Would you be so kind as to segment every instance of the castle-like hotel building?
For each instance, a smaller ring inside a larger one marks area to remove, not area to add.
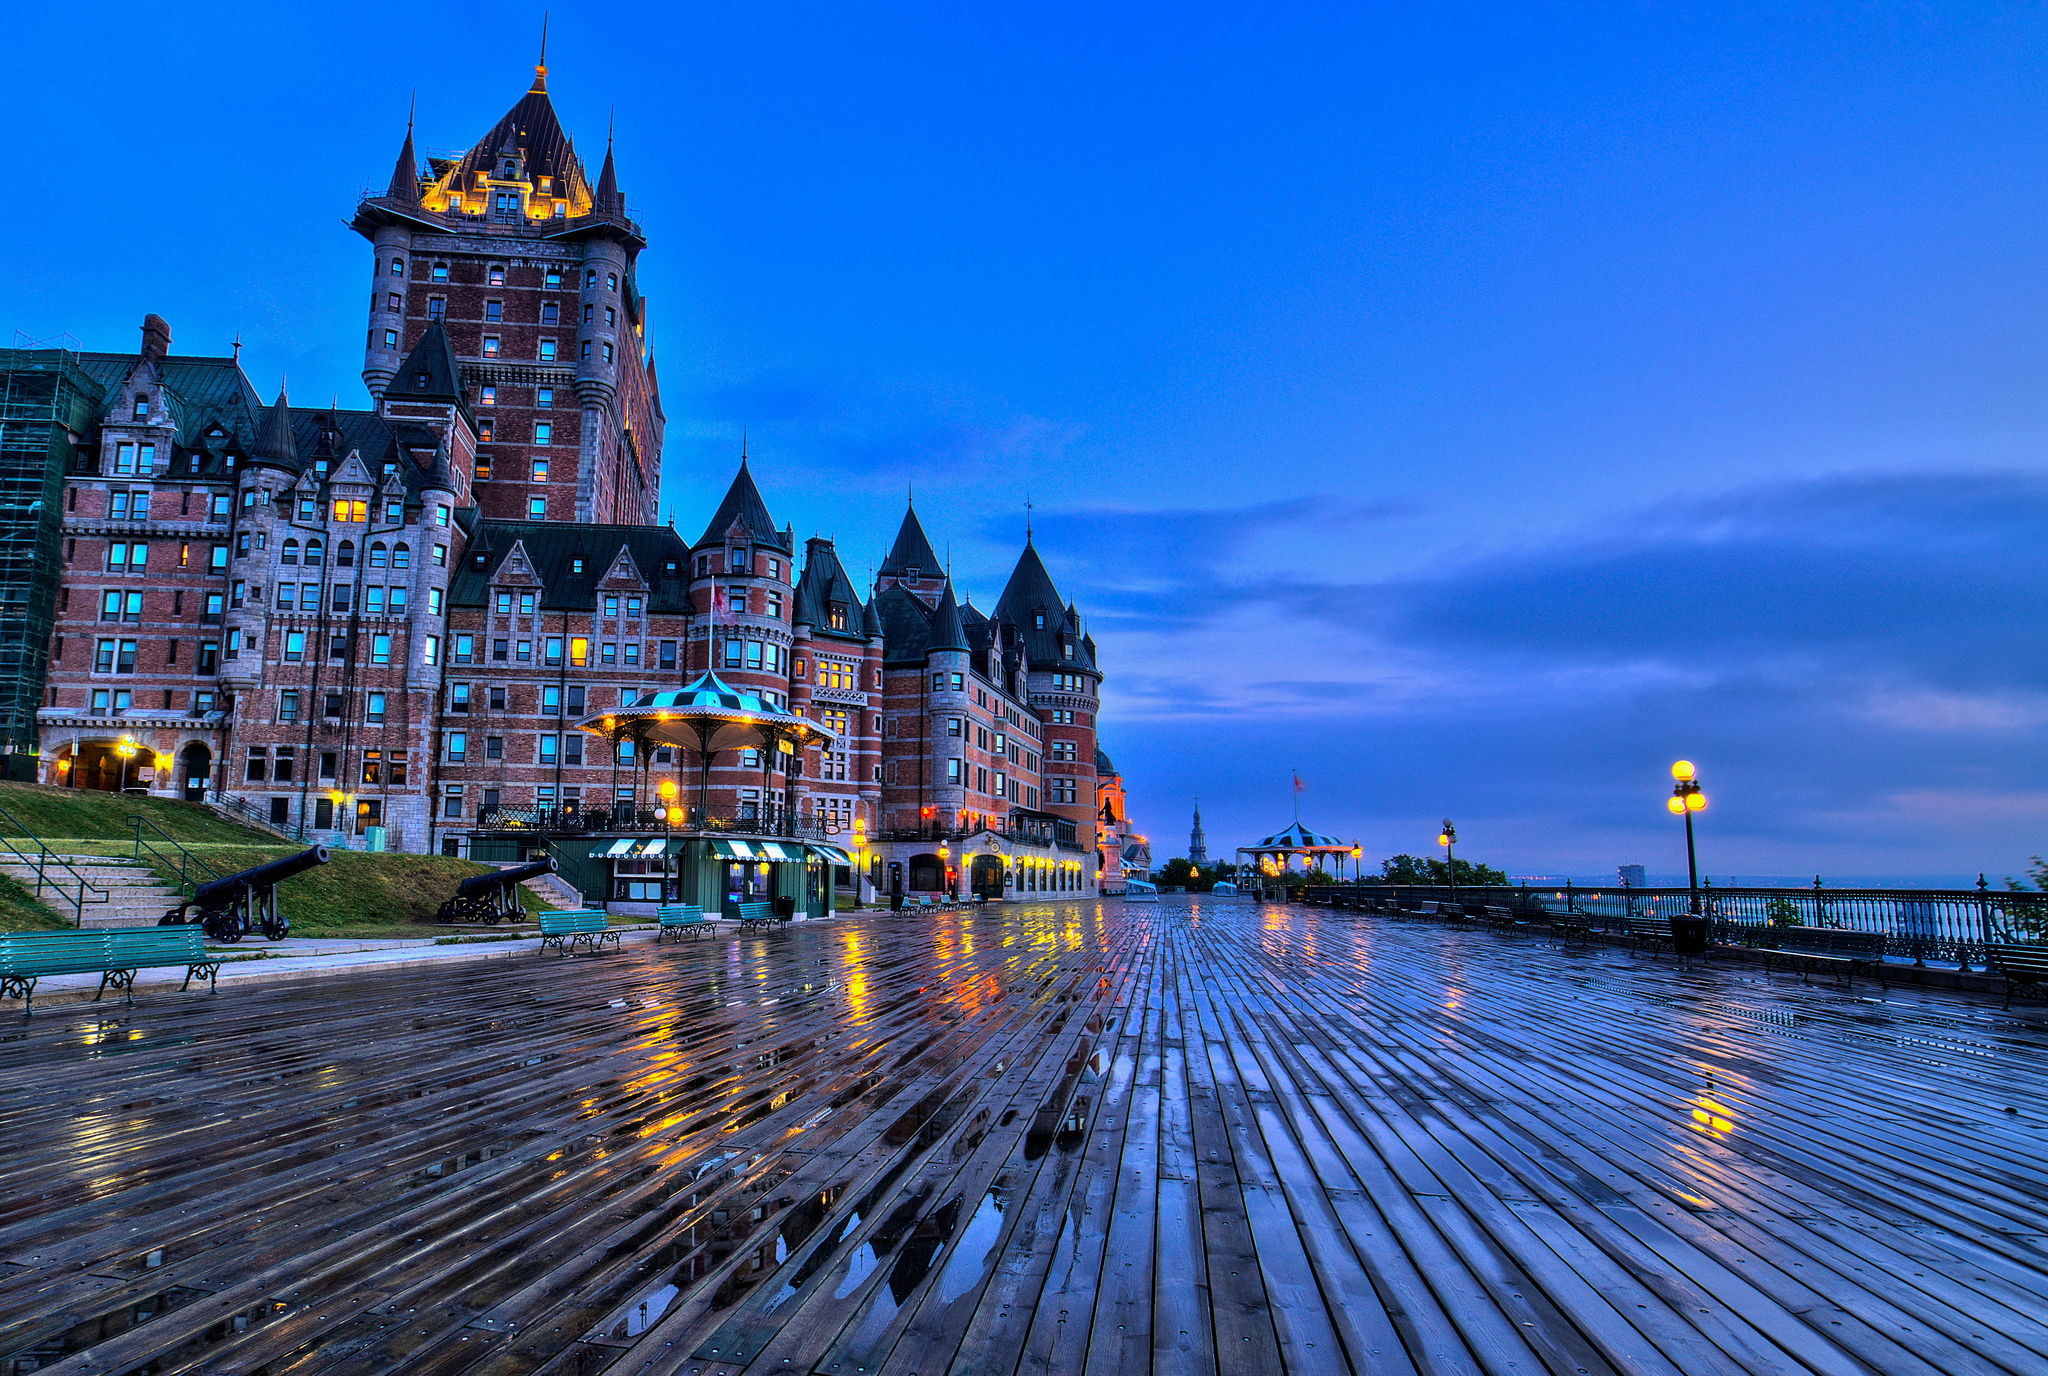
[[[832,539],[799,540],[773,517],[745,457],[696,538],[656,523],[664,420],[636,267],[645,242],[620,190],[610,149],[593,186],[548,98],[544,66],[523,98],[460,159],[419,161],[409,130],[386,190],[358,205],[353,224],[370,246],[362,411],[262,403],[234,357],[179,355],[161,318],[146,318],[139,352],[64,355],[98,392],[94,420],[70,431],[47,673],[34,717],[43,782],[134,789],[213,802],[294,836],[506,861],[553,853],[588,896],[619,904],[784,897],[813,912],[839,893],[1019,897],[1120,891],[1126,835],[1121,783],[1097,748],[1098,649],[1028,539],[1007,585],[986,613],[953,589],[914,510],[907,511],[872,586],[854,584]],[[608,730],[611,715],[689,687],[818,724],[820,732],[707,753]]]

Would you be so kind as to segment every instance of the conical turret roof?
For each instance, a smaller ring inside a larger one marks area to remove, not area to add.
[[[622,207],[622,199],[618,189],[612,146],[609,141],[594,199],[596,211],[600,214],[619,214]]]
[[[419,182],[412,126],[409,122],[405,138],[396,162],[389,187],[386,194],[391,199],[407,205],[417,205],[419,201]]]
[[[430,321],[425,332],[401,365],[386,394],[393,400],[427,400],[459,403],[463,401],[460,368],[447,335],[440,321]]]
[[[882,575],[900,577],[915,569],[925,577],[935,577],[942,566],[919,521],[913,505],[907,509],[894,544],[879,570]]]
[[[970,647],[952,585],[949,578],[934,615],[926,648],[930,651],[968,651]]]
[[[864,637],[870,640],[882,638],[884,633],[881,619],[875,601],[870,600],[862,611],[862,632]]]
[[[265,412],[251,456],[254,461],[297,472],[299,468],[288,400],[282,382],[275,404]]]
[[[1058,662],[1094,669],[1092,653],[1080,642],[1078,618],[1064,603],[1033,543],[1029,538],[998,604],[998,614],[1015,625],[1030,661],[1041,666]],[[1075,645],[1075,654],[1065,654],[1062,638]]]
[[[739,470],[721,503],[697,543],[699,547],[720,543],[737,519],[745,524],[754,542],[775,546],[786,552],[791,550],[791,538],[777,528],[751,475],[747,460],[743,455]]]

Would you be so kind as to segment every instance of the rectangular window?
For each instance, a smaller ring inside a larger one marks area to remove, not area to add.
[[[378,749],[365,749],[363,756],[361,770],[361,782],[366,785],[377,784],[382,780],[382,751]]]
[[[267,750],[261,746],[248,748],[245,772],[245,782],[260,782],[265,780],[268,772],[268,761]]]
[[[291,783],[294,777],[295,755],[294,748],[287,746],[281,746],[276,748],[272,782]]]
[[[538,764],[549,765],[556,763],[558,745],[558,738],[551,735],[543,735],[538,738]]]
[[[535,405],[536,409],[552,409],[553,388],[540,388],[536,390]]]
[[[280,583],[277,587],[275,599],[275,606],[280,611],[291,611],[296,609],[296,584],[290,583]]]
[[[282,723],[293,723],[298,719],[300,695],[298,690],[282,690],[280,693],[278,719]]]
[[[328,643],[328,657],[331,661],[340,662],[344,661],[348,658],[349,644],[349,636],[345,633],[330,635]]]
[[[499,300],[486,300],[484,319],[489,322],[498,322],[503,320],[503,302]]]
[[[219,644],[211,642],[203,642],[198,647],[197,671],[203,675],[211,675],[218,671]]]
[[[405,612],[407,601],[407,589],[402,586],[392,586],[389,590],[389,599],[388,603],[389,613],[394,616],[401,616]]]
[[[505,639],[493,639],[492,644],[492,661],[497,662],[507,662],[509,641]]]
[[[518,662],[529,662],[532,654],[531,647],[533,643],[529,640],[522,639],[516,642],[515,657]]]
[[[562,664],[563,654],[563,638],[556,636],[546,637],[545,646],[545,664],[550,667],[557,667]]]
[[[616,618],[619,613],[619,598],[615,595],[606,595],[603,600],[604,610],[603,615],[608,618]]]
[[[454,784],[446,787],[444,795],[443,814],[446,818],[458,819],[464,816],[464,785]],[[460,758],[451,753],[451,759]]]
[[[452,762],[463,762],[466,758],[467,737],[466,732],[449,732],[447,736],[447,759]]]
[[[449,709],[451,713],[465,714],[469,712],[471,692],[471,685],[467,683],[452,683],[450,687]]]
[[[224,594],[216,592],[206,594],[206,615],[208,619],[218,619],[223,613]]]
[[[638,666],[640,662],[640,644],[636,642],[626,642],[623,647],[623,664],[630,666]]]
[[[540,321],[543,325],[552,325],[559,323],[559,303],[552,301],[542,302]]]
[[[539,349],[539,361],[546,362],[554,362],[557,358],[557,341],[550,339],[540,340]]]
[[[229,547],[224,544],[216,544],[211,547],[209,566],[213,572],[225,572],[228,566],[229,558]]]
[[[544,520],[546,516],[546,499],[541,497],[531,497],[529,501],[529,518],[533,520]]]
[[[454,641],[454,662],[465,664],[472,662],[474,655],[474,636],[469,634],[459,634]]]
[[[372,646],[372,662],[376,664],[388,664],[390,660],[392,641],[392,636],[388,633],[373,635]],[[434,660],[430,651],[423,663],[432,664]],[[428,637],[430,646],[434,641],[434,637]]]
[[[545,484],[549,479],[549,461],[545,459],[537,459],[532,461],[532,481]]]
[[[332,586],[332,609],[337,612],[347,612],[350,606],[352,593],[352,586],[346,583],[338,583]]]
[[[603,642],[600,647],[600,663],[608,665],[617,663],[617,642]]]
[[[730,638],[724,642],[724,653],[725,668],[736,669],[742,667],[743,647],[742,642],[736,638]]]
[[[587,691],[584,685],[570,685],[568,691],[568,709],[571,715],[582,715],[586,709]]]
[[[584,745],[585,737],[578,733],[564,737],[563,760],[565,764],[580,765],[584,763]]]
[[[289,631],[285,634],[283,657],[286,662],[302,662],[304,657],[305,632],[300,631]]]
[[[443,602],[443,590],[436,588],[429,588],[428,610],[430,615],[437,616],[441,614]]]
[[[381,586],[367,586],[365,590],[364,609],[365,613],[371,615],[382,615],[384,608],[384,597],[385,589]]]
[[[570,661],[572,667],[587,667],[589,662],[589,640],[584,637],[572,637],[570,644]],[[555,644],[552,639],[549,644]]]
[[[396,351],[398,347],[398,333],[394,330],[387,329],[384,333],[384,349],[391,351]]]
[[[500,339],[496,336],[485,336],[483,340],[483,356],[487,358],[497,358],[500,353]]]
[[[948,783],[957,784],[962,783],[962,768],[963,762],[958,758],[950,758],[948,762]]]
[[[373,725],[380,725],[385,722],[387,695],[381,692],[372,692],[367,695],[366,706],[366,722]]]
[[[500,760],[503,756],[503,738],[499,736],[487,736],[485,742],[485,756],[487,760]]]
[[[534,444],[543,446],[551,444],[552,428],[551,422],[537,422],[534,427]]]
[[[663,670],[674,670],[677,666],[677,641],[665,640],[660,642],[659,657],[659,668]]]

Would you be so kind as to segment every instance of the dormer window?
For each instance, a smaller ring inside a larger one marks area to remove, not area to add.
[[[571,571],[574,574],[579,574],[583,572],[584,568],[584,559],[581,557],[573,557]]]
[[[149,402],[147,394],[139,394],[135,397],[132,418],[138,421],[147,420]]]
[[[425,371],[416,372],[414,385],[416,390],[425,391],[430,385],[430,374]]]
[[[735,548],[729,553],[728,564],[729,572],[740,573],[750,572],[750,566],[746,551],[740,548]]]
[[[830,627],[835,630],[845,630],[847,625],[845,604],[835,602],[830,604],[829,615]]]
[[[906,566],[903,576],[906,581],[913,582],[920,581],[921,575],[921,569],[917,566]]]
[[[503,176],[508,179],[515,178],[517,174],[517,162],[511,159],[507,159],[504,165],[504,169]]]

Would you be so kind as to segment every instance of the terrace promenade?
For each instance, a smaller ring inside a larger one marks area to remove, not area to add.
[[[1843,993],[1743,969],[1694,967],[1301,907],[1171,897],[1155,906],[1064,903],[916,916],[867,913],[746,938],[345,975],[5,1015],[0,1063],[0,1372],[957,1373],[961,1372],[2036,1373],[2048,1368],[2048,1011],[1952,992]]]

